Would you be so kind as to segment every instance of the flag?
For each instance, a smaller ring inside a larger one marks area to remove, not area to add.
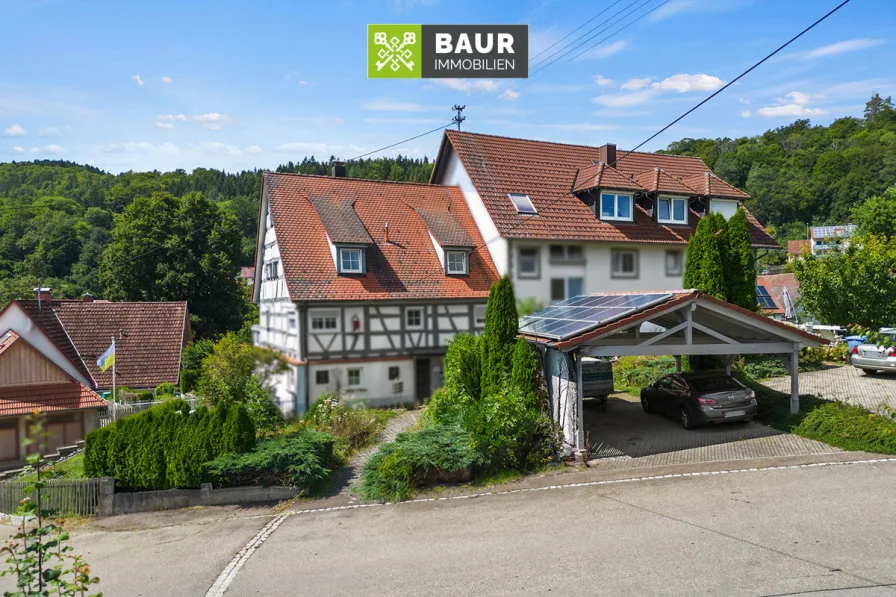
[[[115,363],[115,346],[114,341],[110,346],[98,359],[96,363],[101,370],[101,371],[105,371]]]

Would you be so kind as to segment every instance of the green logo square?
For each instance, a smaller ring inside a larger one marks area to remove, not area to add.
[[[422,27],[418,24],[368,24],[368,78],[420,78],[422,65]]]

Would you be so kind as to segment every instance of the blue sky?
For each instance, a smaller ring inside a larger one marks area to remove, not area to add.
[[[528,23],[532,57],[612,4],[614,0],[519,0],[513,1],[421,0],[270,2],[124,2],[49,0],[0,0],[0,14],[5,24],[0,59],[0,161],[57,158],[89,163],[110,171],[212,167],[225,169],[268,168],[305,156],[350,158],[447,123],[453,103],[467,104],[465,129],[479,132],[594,145],[615,141],[622,149],[634,146],[837,4],[837,0],[659,0],[622,1],[538,58],[536,63],[621,10],[630,15],[591,42],[595,42],[653,8],[657,9],[573,61],[564,59],[525,80],[367,80],[366,75],[366,29],[368,23]],[[785,51],[647,146],[654,150],[682,137],[749,136],[803,117],[822,124],[844,115],[858,115],[873,91],[896,96],[896,53],[890,33],[896,29],[896,1],[854,0]],[[433,133],[383,153],[433,157],[440,133]]]

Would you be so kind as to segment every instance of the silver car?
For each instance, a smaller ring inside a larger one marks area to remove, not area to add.
[[[864,374],[872,375],[882,370],[889,370],[896,371],[896,350],[892,347],[886,347],[865,343],[854,347],[850,355],[850,361],[853,366],[862,370]],[[896,342],[896,328],[880,328],[879,333],[889,337]]]

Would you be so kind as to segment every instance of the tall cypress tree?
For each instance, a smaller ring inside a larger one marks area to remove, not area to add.
[[[496,283],[492,285],[486,307],[485,327],[482,339],[482,356],[481,395],[486,396],[499,392],[509,379],[518,331],[518,318],[514,293],[511,281],[508,276],[504,276]]]
[[[701,219],[694,234],[689,242],[684,281],[684,287],[693,288],[718,298],[725,300],[727,296],[724,268],[725,241],[724,236],[724,219],[713,214]]]
[[[749,222],[744,209],[740,208],[727,224],[728,252],[726,273],[728,289],[728,301],[741,307],[752,310],[758,309],[755,287],[756,278]]]

